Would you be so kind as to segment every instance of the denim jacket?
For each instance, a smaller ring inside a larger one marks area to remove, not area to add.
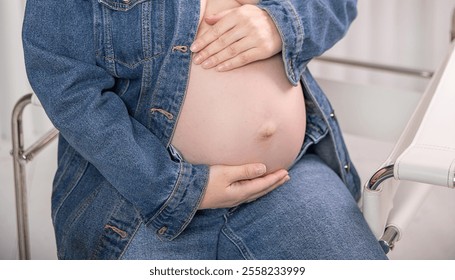
[[[28,0],[23,27],[23,44],[29,81],[53,124],[60,132],[58,155],[58,168],[55,175],[52,198],[52,217],[56,233],[59,258],[118,258],[141,222],[153,228],[163,241],[170,242],[182,232],[195,214],[207,184],[209,167],[205,165],[193,165],[182,160],[170,144],[187,88],[191,57],[189,47],[194,40],[198,27],[200,8],[198,1],[170,0]],[[283,41],[282,55],[288,79],[293,84],[302,83],[307,107],[307,130],[303,149],[310,147],[338,174],[355,198],[359,197],[359,179],[351,163],[338,125],[329,102],[306,67],[308,62],[334,45],[345,33],[356,14],[356,0],[261,0],[258,6],[268,12],[277,26]]]

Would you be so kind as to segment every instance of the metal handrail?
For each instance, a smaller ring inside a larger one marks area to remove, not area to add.
[[[434,73],[433,71],[396,66],[367,62],[356,60],[354,60],[325,56],[315,58],[317,61],[333,63],[350,66],[365,68],[374,70],[383,71],[414,76],[429,79],[433,77]]]
[[[18,239],[19,259],[30,259],[29,225],[28,220],[28,207],[26,178],[25,173],[26,163],[32,160],[35,154],[37,154],[55,139],[58,134],[57,129],[53,128],[42,137],[31,145],[28,149],[24,150],[24,139],[22,115],[24,110],[31,102],[32,94],[26,94],[15,103],[12,114],[12,149],[11,154],[13,158],[13,164],[15,188],[17,225]]]

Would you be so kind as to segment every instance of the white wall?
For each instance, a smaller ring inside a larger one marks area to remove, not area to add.
[[[450,42],[450,29],[452,13],[455,6],[455,0],[358,0],[359,14],[348,33],[346,38],[327,53],[327,55],[365,61],[419,69],[434,70],[443,59]],[[313,74],[340,80],[347,80],[360,83],[379,84],[402,87],[408,89],[422,91],[426,85],[426,79],[414,78],[404,75],[394,75],[373,71],[357,70],[350,67],[346,69],[316,62],[312,66]]]
[[[0,82],[0,95],[2,99],[0,103],[0,140],[5,140],[9,141],[11,138],[11,114],[15,103],[23,95],[32,91],[27,79],[25,70],[21,38],[21,29],[25,4],[26,0],[0,0]],[[25,111],[24,120],[25,124],[32,127],[32,131],[36,134],[41,133],[48,129],[50,126],[48,119],[38,110],[29,109]],[[25,139],[31,139],[31,136],[26,135]]]
[[[0,95],[2,99],[0,103],[0,137],[3,139],[9,139],[10,131],[10,127],[9,123],[11,110],[14,103],[22,94],[30,90],[25,75],[22,53],[22,46],[20,41],[20,37],[22,17],[22,12],[24,5],[22,0],[9,1],[5,0],[0,0],[0,77]]]

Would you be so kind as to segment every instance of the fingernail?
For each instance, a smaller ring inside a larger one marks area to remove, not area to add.
[[[256,168],[256,173],[259,177],[259,175],[263,175],[266,171],[266,166],[264,165],[258,165]]]
[[[288,182],[290,180],[290,176],[288,174],[285,178],[284,182]]]
[[[190,46],[190,50],[193,52],[197,52],[199,47],[200,46],[196,43],[194,43]]]
[[[213,62],[209,59],[210,60],[205,61],[202,65],[203,68],[209,68],[213,66]]]
[[[200,63],[202,58],[201,55],[196,55],[194,58],[194,62],[197,64],[199,64]]]
[[[218,66],[217,66],[216,70],[220,72],[227,70],[227,66],[223,64]]]

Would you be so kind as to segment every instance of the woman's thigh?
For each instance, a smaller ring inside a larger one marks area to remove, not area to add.
[[[366,223],[355,201],[345,186],[337,175],[315,155],[307,153],[290,171],[291,180],[267,195],[251,203],[239,206],[236,210],[229,213],[219,241],[218,258],[235,259],[241,258],[252,259],[386,259],[385,255]]]

